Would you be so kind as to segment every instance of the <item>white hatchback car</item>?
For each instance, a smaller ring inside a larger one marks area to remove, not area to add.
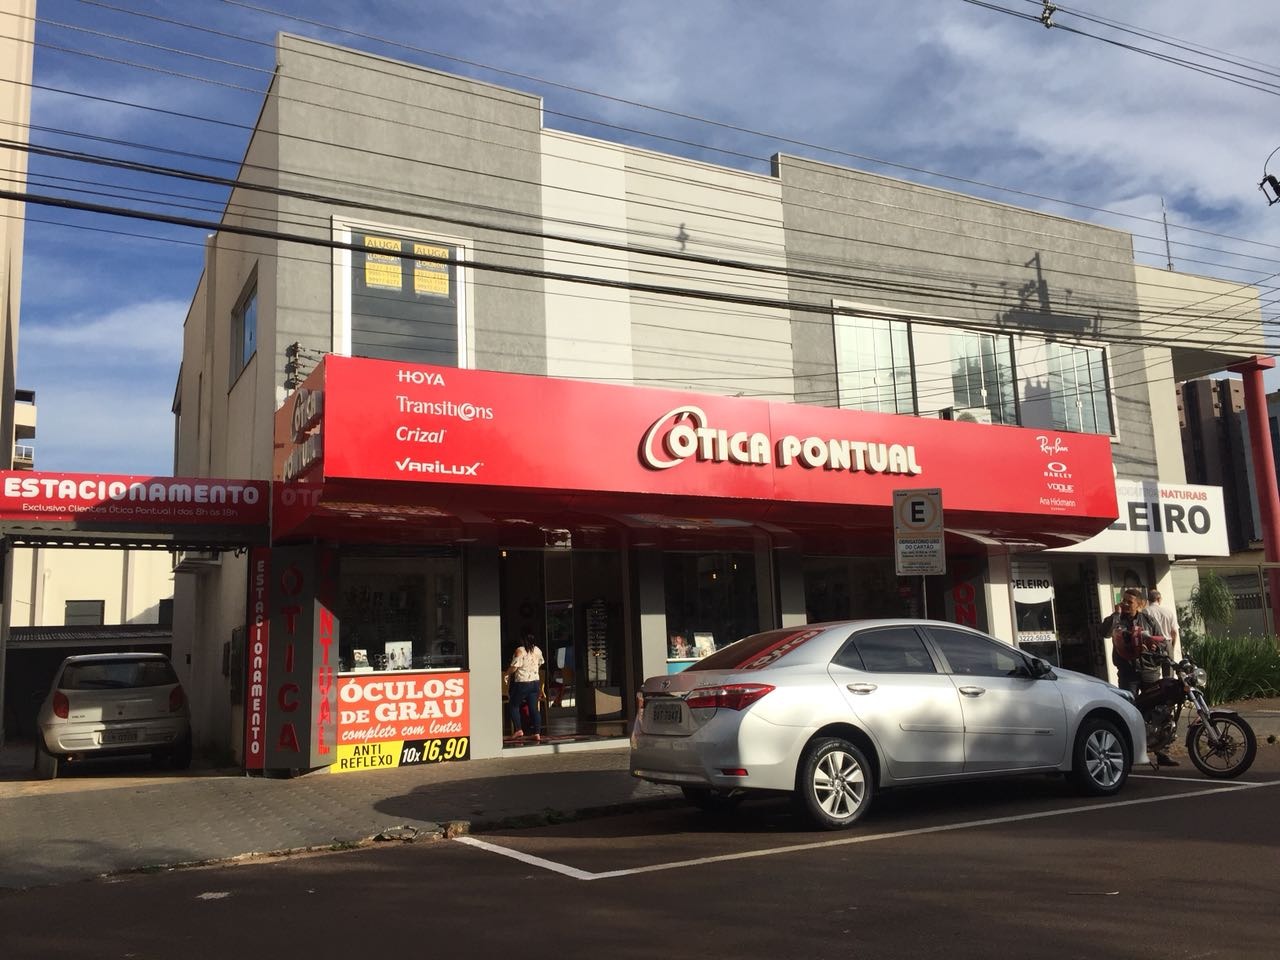
[[[180,769],[191,763],[192,743],[187,698],[168,658],[160,653],[110,653],[67,657],[59,667],[49,693],[38,711],[34,770],[41,779],[56,778],[63,761],[94,756],[147,753]]]
[[[1145,725],[1129,694],[1103,681],[1056,667],[978,631],[937,620],[879,620],[813,624],[754,635],[716,651],[679,674],[649,678],[642,687],[640,713],[631,735],[631,773],[640,779],[681,786],[688,800],[709,811],[731,807],[749,791],[791,792],[801,811],[820,828],[837,829],[851,825],[865,814],[878,790],[891,787],[1034,772],[1063,772],[1086,794],[1108,797],[1122,789],[1135,756],[1146,756]]]

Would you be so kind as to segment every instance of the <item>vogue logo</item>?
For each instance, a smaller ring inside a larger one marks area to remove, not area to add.
[[[741,431],[731,432],[709,426],[706,413],[695,405],[681,405],[658,418],[645,432],[640,448],[640,458],[645,465],[654,470],[666,470],[679,465],[691,457],[703,462],[726,462],[748,465],[769,465],[775,459],[780,468],[796,463],[804,467],[843,471],[915,475],[921,473],[914,446],[834,438],[783,436],[771,448],[771,439],[766,433]]]

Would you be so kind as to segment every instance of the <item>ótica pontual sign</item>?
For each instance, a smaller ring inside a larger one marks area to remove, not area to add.
[[[303,386],[324,393],[323,407],[314,428],[325,435],[321,460],[305,477],[308,483],[383,481],[451,486],[440,498],[463,498],[465,488],[514,489],[564,498],[599,509],[616,510],[619,496],[677,498],[682,508],[771,516],[816,506],[875,508],[878,522],[900,486],[946,489],[950,516],[991,533],[994,526],[1101,530],[1116,517],[1109,438],[1012,427],[983,427],[933,419],[499,372],[426,366],[363,358],[329,356]],[[297,445],[291,404],[278,412],[275,477],[284,477],[286,461]],[[1047,462],[1070,468],[1072,489],[1065,492],[1045,485]],[[1002,463],[1002,483],[993,483],[972,468],[976,459]]]

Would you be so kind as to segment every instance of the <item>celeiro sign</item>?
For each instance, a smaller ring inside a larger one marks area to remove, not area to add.
[[[1211,486],[1166,484],[1153,481],[1116,480],[1118,516],[1115,522],[1100,534],[1079,544],[1058,549],[1064,552],[1085,552],[1139,555],[1229,556],[1222,488]]]
[[[783,436],[775,442],[763,432],[730,431],[709,426],[706,413],[696,405],[681,405],[658,418],[646,431],[640,449],[641,461],[654,471],[671,469],[691,458],[705,462],[724,462],[747,465],[776,465],[780,468],[798,464],[804,467],[839,471],[915,475],[922,473],[913,445],[834,438]]]

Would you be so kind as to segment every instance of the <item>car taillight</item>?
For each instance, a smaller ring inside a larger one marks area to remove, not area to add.
[[[172,688],[169,697],[169,708],[170,712],[176,712],[182,709],[185,702],[184,692],[180,685]]]
[[[729,684],[697,688],[691,691],[686,698],[685,703],[690,709],[723,709],[741,710],[756,702],[774,689],[772,685],[756,683],[735,683]]]
[[[52,704],[54,715],[63,719],[67,719],[69,715],[69,701],[65,694],[59,691],[55,691]]]

